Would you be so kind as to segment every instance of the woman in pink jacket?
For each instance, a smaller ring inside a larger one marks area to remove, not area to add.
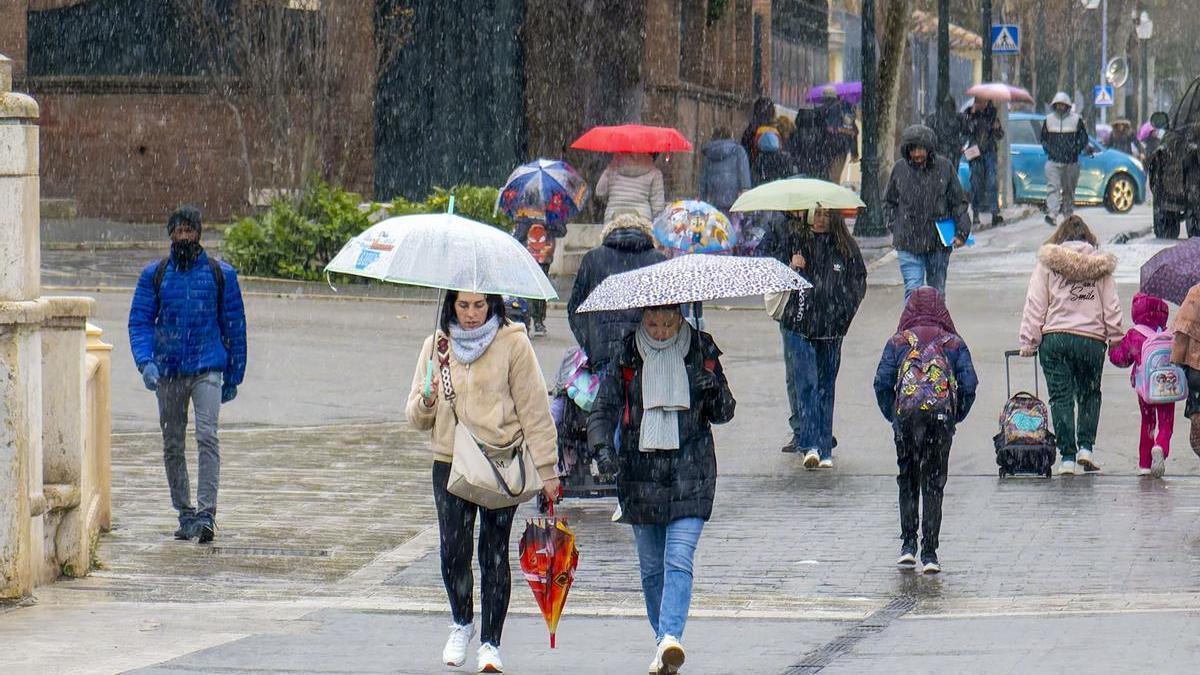
[[[1097,239],[1081,218],[1072,215],[1064,221],[1038,253],[1038,263],[1029,284],[1020,333],[1021,354],[1027,356],[1039,355],[1048,386],[1053,427],[1062,461],[1059,474],[1074,475],[1078,464],[1086,471],[1099,471],[1094,455],[1101,400],[1101,378],[1107,346],[1117,346],[1123,337],[1121,305],[1113,275],[1117,260],[1112,254],[1099,251]]]

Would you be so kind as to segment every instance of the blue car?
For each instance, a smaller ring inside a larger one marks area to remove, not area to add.
[[[1142,163],[1136,158],[1115,150],[1103,148],[1093,137],[1090,144],[1095,156],[1084,155],[1080,158],[1081,170],[1075,196],[1075,203],[1091,205],[1102,204],[1111,212],[1126,213],[1135,205],[1144,202],[1147,196],[1147,176]],[[1045,115],[1030,113],[1012,113],[1009,117],[1008,137],[1011,149],[1014,197],[1017,202],[1044,203],[1048,191],[1044,168],[1047,157],[1038,139]],[[968,195],[970,191],[968,162],[964,158],[959,167],[959,178]]]

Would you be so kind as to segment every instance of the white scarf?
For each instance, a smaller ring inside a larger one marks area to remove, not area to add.
[[[643,327],[639,327],[635,337],[637,349],[643,360],[641,382],[643,411],[639,443],[641,451],[672,450],[680,448],[678,412],[690,409],[690,385],[684,361],[691,344],[691,327],[684,321],[674,337],[664,341],[654,340]]]

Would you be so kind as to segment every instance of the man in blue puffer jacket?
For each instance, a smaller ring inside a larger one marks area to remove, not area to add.
[[[246,321],[236,271],[227,263],[209,258],[200,243],[201,215],[198,209],[184,206],[171,214],[167,227],[171,242],[170,256],[145,266],[132,299],[128,328],[133,356],[147,389],[157,393],[164,446],[164,462],[173,505],[180,521],[174,537],[183,540],[195,538],[205,544],[214,538],[220,460],[217,427],[220,404],[232,401],[243,378],[247,359]],[[196,507],[192,506],[185,452],[185,437],[189,401],[194,409],[196,439],[199,451],[199,476]]]

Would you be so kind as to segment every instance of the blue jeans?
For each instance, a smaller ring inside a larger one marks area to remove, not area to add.
[[[897,252],[901,272],[905,287],[905,298],[906,302],[913,291],[922,286],[930,286],[938,290],[944,298],[947,273],[951,249],[943,248],[936,251],[925,253],[915,253],[899,250]]]
[[[690,517],[675,520],[666,525],[634,525],[633,527],[648,618],[659,642],[667,635],[681,640],[691,601],[693,577],[693,560],[704,523],[702,518]]]
[[[999,213],[997,175],[997,157],[994,152],[985,154],[969,162],[971,195],[971,205],[976,215],[985,212],[993,214]]]
[[[790,412],[789,423],[793,433],[793,442],[798,451],[816,449],[822,459],[831,458],[833,443],[833,411],[836,379],[840,366],[841,338],[811,340],[780,325],[783,342],[786,379]]]

